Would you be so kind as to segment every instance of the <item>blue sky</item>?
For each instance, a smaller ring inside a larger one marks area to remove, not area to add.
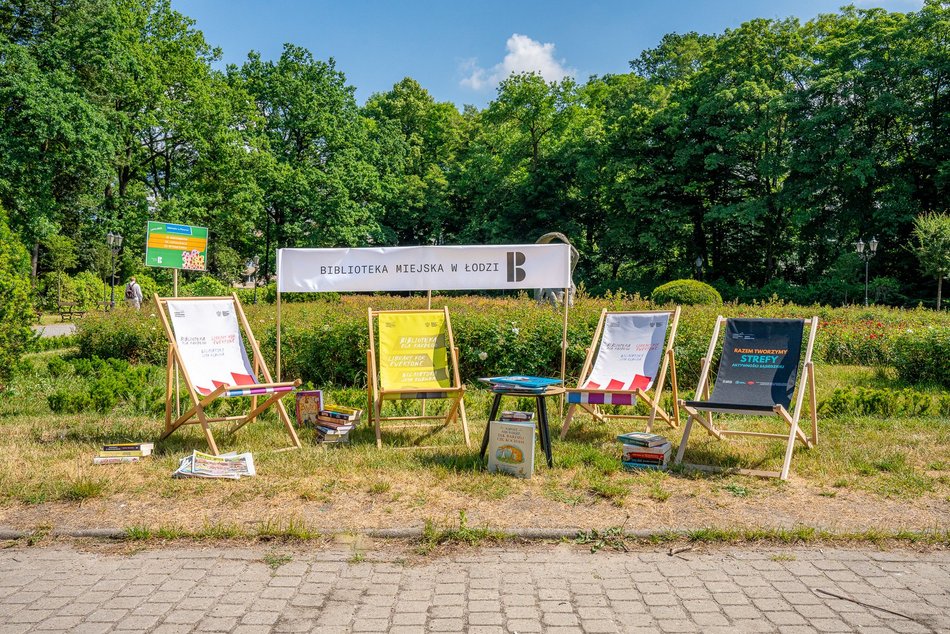
[[[335,58],[362,104],[374,92],[386,91],[407,75],[417,80],[438,100],[483,107],[493,98],[498,80],[513,70],[535,70],[552,80],[568,74],[583,82],[590,76],[628,71],[628,62],[643,50],[655,46],[665,33],[695,31],[714,34],[756,17],[778,18],[795,15],[804,21],[821,13],[832,12],[847,2],[839,0],[727,0],[525,1],[472,0],[468,2],[437,1],[303,0],[172,0],[173,8],[194,19],[210,44],[223,48],[223,62],[241,64],[250,50],[258,50],[267,60],[278,57],[285,41],[309,48],[318,59]],[[858,0],[858,6],[878,6],[897,11],[917,10],[922,0]]]

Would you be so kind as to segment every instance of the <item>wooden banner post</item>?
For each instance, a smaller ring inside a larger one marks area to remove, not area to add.
[[[179,374],[177,360],[176,358],[174,368],[174,383],[176,407],[176,419],[181,416],[181,407],[179,387]],[[173,271],[173,294],[176,299],[179,295],[178,286],[178,281],[179,275],[178,270],[176,267]]]
[[[278,281],[276,296],[276,312],[277,329],[276,338],[276,361],[275,365],[276,373],[276,381],[280,382],[282,374],[281,365],[281,294],[279,282]]]
[[[566,387],[566,360],[568,343],[567,342],[569,302],[569,289],[565,287],[563,296],[564,314],[563,319],[562,342],[561,369],[561,377],[562,387]],[[560,414],[563,418],[564,413],[565,397],[566,392],[560,396]]]

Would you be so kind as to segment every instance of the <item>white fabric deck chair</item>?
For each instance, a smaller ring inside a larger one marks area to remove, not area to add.
[[[727,319],[721,316],[717,320],[706,355],[702,361],[702,369],[696,392],[696,400],[680,400],[679,404],[688,414],[683,435],[674,463],[681,464],[687,446],[693,421],[698,423],[720,441],[727,436],[761,437],[783,439],[787,444],[782,468],[780,472],[745,469],[723,469],[706,465],[686,464],[686,466],[705,471],[731,471],[753,476],[788,478],[795,442],[799,441],[811,449],[818,440],[816,391],[812,356],[819,318],[813,317],[808,322],[810,329],[802,370],[802,382],[798,383],[799,368],[805,321],[800,319]],[[711,415],[715,413],[778,417],[789,427],[788,433],[774,433],[734,430],[714,425]],[[726,326],[721,357],[714,388],[710,394],[709,377],[715,348],[724,322]],[[807,437],[799,425],[806,388],[810,395],[811,436]],[[795,410],[789,410],[797,386]]]
[[[387,425],[387,429],[424,428],[441,428],[460,418],[466,446],[471,447],[463,398],[466,387],[461,383],[458,365],[459,352],[455,345],[448,307],[442,310],[368,311],[369,341],[367,360],[369,412],[375,423],[377,447],[382,448],[382,423],[388,421],[401,421],[392,425]],[[422,416],[382,416],[384,401],[403,399],[423,400]],[[425,416],[425,401],[430,399],[449,399],[450,403],[444,415]],[[379,345],[377,350],[374,320],[378,322]],[[439,423],[407,422],[439,419]]]
[[[577,387],[567,390],[568,409],[561,430],[561,440],[566,437],[569,427],[578,408],[584,409],[602,423],[609,418],[647,420],[646,430],[650,433],[657,417],[672,428],[679,426],[679,413],[675,405],[678,395],[674,348],[674,342],[680,314],[680,306],[672,311],[642,311],[610,312],[603,310],[584,364]],[[638,398],[643,400],[650,409],[649,415],[605,414],[597,406],[604,405],[634,406]],[[674,406],[671,414],[661,406],[662,391],[669,371]]]
[[[212,453],[217,455],[219,451],[209,423],[226,421],[232,423],[228,433],[233,433],[257,417],[272,405],[276,405],[279,417],[292,441],[292,449],[302,446],[281,399],[291,393],[300,383],[299,379],[292,382],[274,382],[263,358],[237,296],[229,297],[155,298],[169,343],[167,377],[164,439],[183,425],[200,424]],[[250,408],[246,414],[213,418],[207,416],[206,410],[217,398],[250,397]],[[173,410],[178,397],[174,384],[176,368],[180,369],[193,406],[172,421]],[[249,360],[241,334],[242,326],[253,351],[253,363]],[[264,375],[265,382],[258,382],[258,372]],[[259,405],[258,397],[270,394]]]

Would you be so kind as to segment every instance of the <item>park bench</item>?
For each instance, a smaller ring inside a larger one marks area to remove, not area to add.
[[[71,319],[84,316],[86,309],[77,303],[62,303],[58,305],[58,310],[61,317],[61,321],[65,321],[67,317]]]
[[[97,308],[103,312],[108,312],[114,308],[113,303],[109,301],[104,301],[102,302],[97,302]]]

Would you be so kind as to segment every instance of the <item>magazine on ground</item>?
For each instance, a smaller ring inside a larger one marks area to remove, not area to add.
[[[255,476],[256,472],[252,454],[248,453],[239,454],[232,452],[216,456],[194,450],[192,455],[183,457],[180,461],[178,469],[173,473],[173,477],[180,478],[194,477],[207,478],[239,479],[243,476]]]

